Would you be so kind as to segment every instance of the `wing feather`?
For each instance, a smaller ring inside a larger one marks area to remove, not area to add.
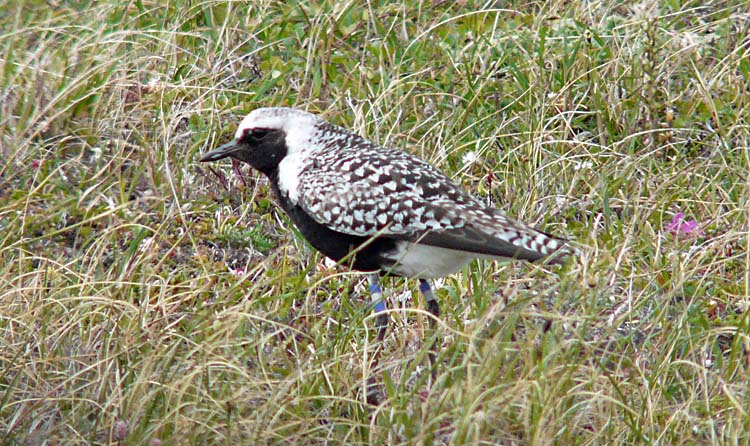
[[[360,236],[383,236],[428,245],[474,253],[480,256],[521,259],[535,261],[554,253],[565,246],[564,240],[534,229],[505,215],[502,211],[488,207],[465,191],[432,166],[408,154],[374,146],[360,147],[355,150],[338,150],[336,157],[329,162],[313,164],[301,173],[299,205],[318,222],[342,233]]]

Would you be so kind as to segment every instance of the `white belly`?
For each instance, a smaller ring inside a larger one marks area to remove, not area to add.
[[[401,276],[428,279],[445,276],[459,270],[474,258],[481,257],[460,251],[432,246],[407,242],[397,244],[397,249],[386,256],[396,262],[395,266],[391,268],[392,272]]]

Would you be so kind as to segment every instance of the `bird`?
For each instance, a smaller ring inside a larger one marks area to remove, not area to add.
[[[466,191],[431,164],[409,153],[382,146],[309,112],[285,107],[268,107],[252,110],[240,123],[231,141],[203,155],[199,161],[209,162],[230,158],[246,163],[268,178],[279,205],[304,238],[317,250],[334,261],[345,263],[352,269],[367,274],[378,330],[378,339],[382,341],[386,333],[388,320],[380,276],[398,276],[417,279],[428,310],[436,320],[440,315],[440,308],[430,281],[456,272],[473,259],[510,259],[561,264],[574,251],[565,239],[543,232],[512,218],[501,210],[490,206]],[[434,351],[429,358],[434,364]]]

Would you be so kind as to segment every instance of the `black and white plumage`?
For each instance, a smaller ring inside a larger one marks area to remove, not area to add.
[[[433,166],[407,153],[382,147],[310,113],[288,108],[260,108],[246,116],[237,130],[234,140],[203,156],[200,161],[212,161],[230,157],[246,162],[267,176],[283,210],[313,247],[335,261],[345,260],[355,270],[419,278],[421,291],[428,301],[428,309],[437,316],[438,305],[426,279],[444,276],[458,270],[473,258],[536,260],[546,259],[551,263],[558,263],[571,252],[563,240],[532,228],[483,203],[466,192]],[[370,275],[371,290],[378,303],[375,310],[382,311],[382,292],[376,275]],[[386,319],[379,318],[382,339]]]

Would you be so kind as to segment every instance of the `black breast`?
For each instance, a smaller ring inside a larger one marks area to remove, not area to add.
[[[317,222],[300,207],[294,204],[278,190],[278,172],[273,172],[269,177],[274,191],[282,208],[306,240],[317,250],[326,256],[337,262],[346,257],[348,258],[342,263],[357,271],[376,271],[388,267],[392,262],[384,261],[381,254],[395,249],[396,241],[392,239],[383,237],[374,238],[352,235],[339,232],[331,229],[324,225]]]

